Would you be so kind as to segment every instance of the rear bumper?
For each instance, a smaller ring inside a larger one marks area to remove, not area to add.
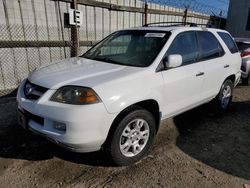
[[[41,121],[37,121],[37,118],[27,118],[27,129],[30,129],[31,131],[43,136],[55,143],[67,149],[78,152],[86,152],[95,151],[99,150],[106,139],[108,132],[116,114],[112,114],[108,113],[103,103],[98,103],[98,104],[79,106],[81,105],[72,105],[64,104],[53,102],[48,100],[55,91],[53,90],[48,90],[40,99],[36,100],[30,100],[25,98],[23,90],[23,84],[19,87],[17,96],[18,106],[19,110],[25,112],[25,111],[34,116],[43,120]],[[60,123],[66,125],[66,130],[60,130],[55,128],[55,123]]]

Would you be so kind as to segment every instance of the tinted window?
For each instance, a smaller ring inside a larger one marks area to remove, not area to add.
[[[200,46],[200,56],[201,60],[206,60],[219,57],[223,55],[224,55],[224,51],[221,46],[217,39],[216,38],[212,33],[204,31],[200,32],[197,32],[198,39]]]
[[[178,35],[174,40],[165,55],[166,58],[168,55],[177,54],[182,55],[183,63],[181,64],[185,65],[193,63],[197,61],[198,55],[198,48],[197,41],[196,37],[195,32],[186,32]]]
[[[225,43],[231,52],[232,53],[237,53],[238,51],[238,49],[234,41],[228,33],[220,32],[218,32],[219,35]]]

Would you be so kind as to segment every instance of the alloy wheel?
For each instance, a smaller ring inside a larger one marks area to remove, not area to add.
[[[120,140],[120,150],[123,155],[127,157],[133,157],[137,155],[143,150],[147,143],[149,138],[150,132],[148,131],[150,131],[148,123],[143,119],[135,119],[127,124],[124,129],[121,135]]]

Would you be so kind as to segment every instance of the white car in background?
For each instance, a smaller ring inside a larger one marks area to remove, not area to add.
[[[250,83],[250,39],[246,38],[235,38],[236,43],[241,53],[242,61],[241,69],[242,73],[242,76],[241,76],[243,84],[249,85]]]
[[[107,151],[117,165],[129,165],[141,159],[149,149],[159,128],[161,120],[174,116],[215,99],[220,109],[227,109],[232,99],[233,89],[239,81],[241,74],[240,70],[241,58],[235,43],[228,32],[223,30],[194,27],[175,26],[169,27],[146,26],[119,31],[112,34],[93,47],[82,56],[71,58],[39,68],[21,83],[17,94],[19,121],[23,127],[46,137],[50,140],[70,150],[78,152],[85,152],[96,151],[102,148]]]

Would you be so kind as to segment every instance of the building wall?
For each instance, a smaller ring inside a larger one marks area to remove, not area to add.
[[[246,28],[247,23],[248,19],[248,14],[250,6],[250,0],[230,0],[229,10],[228,14],[227,25],[227,30],[235,37],[250,38],[250,31],[247,31]]]

